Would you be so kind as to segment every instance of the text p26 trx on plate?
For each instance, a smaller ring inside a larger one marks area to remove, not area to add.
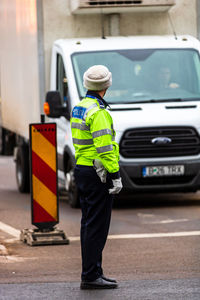
[[[184,165],[167,165],[165,166],[153,166],[143,167],[142,170],[142,176],[145,177],[162,176],[177,176],[184,175],[185,170]]]

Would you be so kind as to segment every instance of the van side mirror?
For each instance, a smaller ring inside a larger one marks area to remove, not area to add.
[[[60,92],[56,91],[48,91],[46,95],[46,101],[44,104],[44,114],[51,118],[58,118],[62,116],[66,116],[66,118],[69,113],[68,112],[67,107],[62,106],[61,97]]]

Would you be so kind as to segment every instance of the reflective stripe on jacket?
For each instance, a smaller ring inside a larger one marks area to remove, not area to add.
[[[119,171],[119,148],[118,144],[114,141],[115,135],[112,118],[108,111],[105,108],[102,101],[97,97],[91,96],[87,94],[85,98],[76,106],[72,109],[71,125],[73,144],[75,148],[75,153],[76,163],[79,165],[93,166],[93,159],[100,159],[106,169],[110,173],[114,173]]]

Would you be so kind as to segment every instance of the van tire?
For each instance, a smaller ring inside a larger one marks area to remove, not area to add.
[[[78,208],[80,207],[80,203],[79,199],[78,190],[75,182],[74,175],[74,171],[75,170],[71,169],[70,174],[71,178],[71,182],[69,186],[68,195],[68,199],[69,205],[73,208]]]
[[[28,146],[19,146],[17,150],[16,161],[16,177],[18,189],[21,193],[26,193],[30,192],[30,184],[29,165],[29,150]]]
[[[78,191],[75,180],[74,175],[74,165],[71,159],[68,156],[68,158],[65,162],[66,168],[65,175],[67,184],[65,186],[67,193],[68,197],[68,201],[69,205],[73,208],[78,208],[80,207],[80,203]]]

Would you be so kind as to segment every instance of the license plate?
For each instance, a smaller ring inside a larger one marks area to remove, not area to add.
[[[164,166],[153,166],[143,167],[142,169],[142,173],[143,177],[147,177],[162,176],[177,176],[184,175],[184,171],[185,171],[184,165],[166,165]]]

